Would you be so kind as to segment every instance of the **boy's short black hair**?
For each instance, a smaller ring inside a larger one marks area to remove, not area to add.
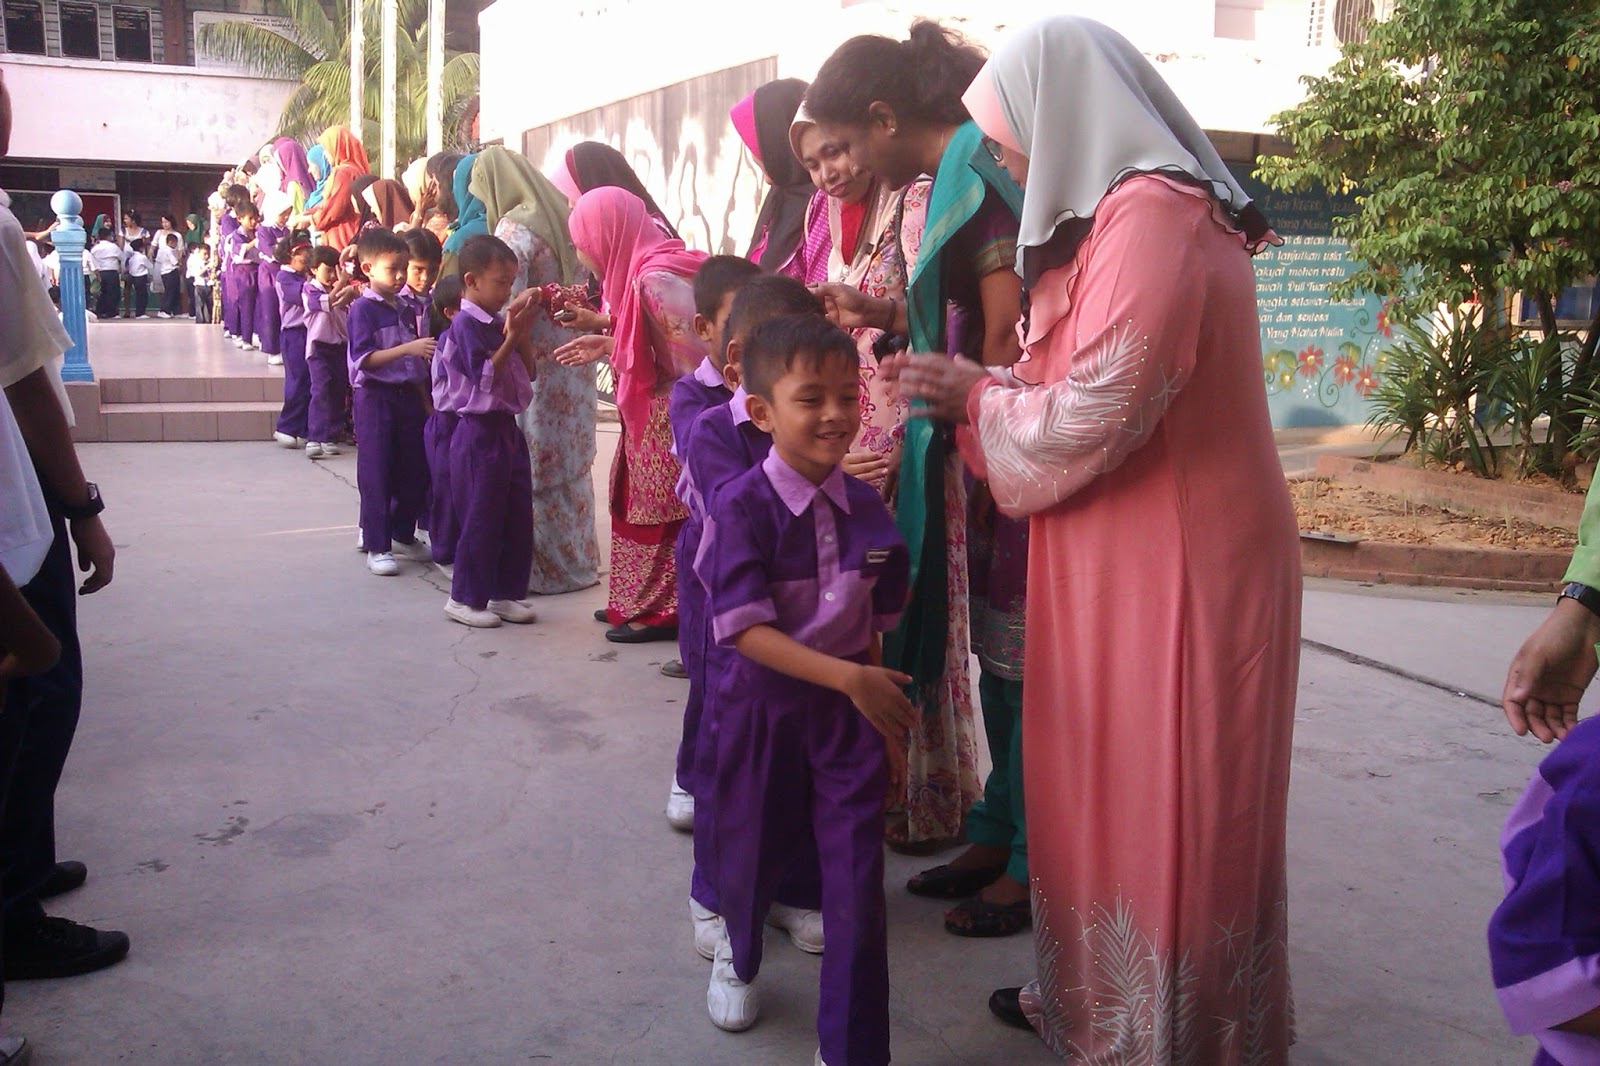
[[[489,234],[478,234],[470,237],[462,244],[458,257],[459,274],[464,278],[468,274],[479,274],[496,265],[507,264],[516,267],[517,259],[513,250],[500,239]]]
[[[212,250],[209,242],[202,241],[196,244],[196,249],[204,251],[208,253]]]
[[[736,293],[721,341],[723,352],[733,340],[746,341],[755,327],[766,320],[780,315],[809,314],[821,316],[824,310],[820,299],[797,280],[783,275],[764,274],[745,283]]]
[[[130,243],[130,249],[143,254],[146,248],[146,238],[134,238]]]
[[[234,210],[236,218],[242,222],[248,219],[260,220],[260,214],[254,203],[248,200],[237,205]]]
[[[773,386],[798,362],[803,361],[818,365],[836,358],[857,366],[858,356],[853,338],[826,318],[812,313],[782,315],[762,321],[749,333],[741,363],[743,385],[747,392],[771,402]]]
[[[166,235],[165,242],[169,247],[182,240],[176,232],[171,232]]]
[[[386,228],[373,226],[362,230],[356,243],[356,258],[358,263],[368,263],[393,255],[404,257],[410,255],[406,240],[391,230]]]
[[[463,284],[459,275],[453,274],[440,279],[434,287],[432,295],[432,307],[442,314],[445,309],[458,309],[463,297]]]
[[[403,237],[408,249],[409,260],[426,262],[436,266],[442,262],[442,245],[435,235],[423,228],[413,228],[404,232]]]
[[[337,269],[339,265],[339,252],[329,245],[319,245],[312,249],[308,266],[312,269],[316,269],[322,266],[330,266]]]
[[[759,265],[743,257],[728,255],[717,255],[704,260],[694,275],[693,286],[696,313],[708,320],[713,320],[729,293],[734,292],[761,273]]]
[[[241,184],[233,184],[228,186],[223,195],[224,201],[228,207],[236,209],[241,202],[250,202],[250,193],[248,188]]]

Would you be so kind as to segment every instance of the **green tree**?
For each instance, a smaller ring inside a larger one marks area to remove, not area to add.
[[[350,48],[348,5],[338,0],[279,0],[280,9],[293,21],[293,29],[282,32],[241,21],[214,23],[201,28],[196,45],[207,53],[265,76],[299,80],[300,86],[285,103],[275,135],[311,139],[327,127],[349,122]],[[427,142],[427,0],[399,0],[399,29],[397,44],[397,155],[402,162],[423,153]],[[371,150],[379,143],[381,107],[381,0],[355,0],[361,3],[364,33],[363,140]],[[478,90],[479,56],[471,52],[454,52],[446,49],[442,81],[446,148],[459,148],[461,118]]]
[[[1327,76],[1303,78],[1308,90],[1303,103],[1273,119],[1293,150],[1261,159],[1256,175],[1273,188],[1290,191],[1319,185],[1354,194],[1354,210],[1334,220],[1334,233],[1348,240],[1361,267],[1331,288],[1337,298],[1365,290],[1395,298],[1397,315],[1415,315],[1477,297],[1492,314],[1501,293],[1528,293],[1548,336],[1557,333],[1555,302],[1561,290],[1600,270],[1600,4],[1593,0],[1401,0],[1390,19],[1372,26],[1365,42],[1348,44]],[[1597,315],[1569,370],[1554,362],[1562,393],[1591,388],[1600,323]],[[1556,452],[1574,427],[1570,410],[1557,418]]]

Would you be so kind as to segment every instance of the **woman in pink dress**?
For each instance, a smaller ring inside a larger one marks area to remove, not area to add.
[[[1018,31],[992,57],[965,97],[994,152],[1025,188],[1018,265],[1030,294],[1023,363],[1000,375],[946,357],[898,356],[889,372],[940,415],[965,422],[963,452],[1008,515],[1031,516],[1023,727],[1030,869],[1037,943],[1038,979],[990,1000],[997,1015],[1032,1027],[1061,1056],[1090,1063],[1285,1063],[1292,1036],[1285,892],[1285,818],[1299,646],[1300,572],[1295,522],[1274,446],[1259,376],[1259,336],[1250,253],[1275,238],[1188,113],[1137,49],[1102,24],[1058,16]]]

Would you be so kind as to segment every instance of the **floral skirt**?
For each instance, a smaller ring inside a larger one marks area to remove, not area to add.
[[[612,521],[610,582],[607,615],[611,625],[632,622],[647,625],[672,626],[677,624],[677,589],[674,551],[677,532],[688,513],[675,493],[681,467],[672,453],[667,396],[653,400],[649,418],[636,444],[625,426],[612,468],[610,509]]]

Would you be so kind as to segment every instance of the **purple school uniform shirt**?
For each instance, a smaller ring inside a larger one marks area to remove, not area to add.
[[[397,302],[392,303],[369,286],[352,305],[347,319],[348,359],[352,385],[359,388],[367,384],[389,384],[428,383],[429,377],[425,360],[416,355],[406,355],[377,367],[367,367],[368,357],[375,352],[393,348],[416,339],[415,322],[402,310]]]
[[[401,290],[397,297],[399,304],[410,312],[415,322],[418,337],[430,336],[429,324],[430,320],[431,289],[426,292],[418,293],[407,284]]]
[[[746,394],[741,385],[726,403],[712,407],[697,418],[686,441],[679,487],[680,497],[690,511],[689,524],[695,527],[693,536],[697,537],[717,493],[736,477],[761,463],[771,450],[771,438],[750,420],[745,402]]]
[[[681,459],[686,453],[687,442],[695,420],[704,412],[715,406],[727,403],[732,397],[732,391],[727,386],[722,375],[708,355],[691,374],[682,376],[675,381],[669,395],[669,420],[673,438],[672,453]]]
[[[456,390],[452,385],[447,362],[448,355],[447,346],[450,341],[452,318],[445,326],[437,338],[435,356],[430,365],[430,390],[435,411],[448,414],[456,414],[456,405],[459,401]]]
[[[462,415],[498,413],[519,414],[533,401],[533,387],[529,373],[520,356],[514,352],[496,368],[491,357],[505,340],[505,323],[501,316],[491,314],[470,300],[463,299],[446,335],[445,346],[436,351],[435,362],[444,364],[444,387],[446,406],[437,409],[453,410]]]
[[[346,324],[348,307],[331,308],[329,291],[314,279],[307,279],[302,289],[302,294],[308,343],[331,343],[343,345],[347,338]]]
[[[711,503],[701,548],[701,572],[709,593],[713,635],[720,645],[731,646],[737,636],[755,625],[770,625],[808,647],[836,657],[857,659],[870,648],[872,636],[896,625],[909,593],[909,556],[904,542],[878,491],[836,467],[819,486],[797,472],[775,452],[723,488]]]
[[[1600,1006],[1600,718],[1579,723],[1540,766],[1506,820],[1501,839],[1506,896],[1489,923],[1488,936],[1492,974],[1502,1009],[1513,1032],[1536,1036],[1540,1049],[1534,1062],[1543,1066],[1600,1063],[1600,1038],[1557,1030],[1558,1026]]]
[[[247,235],[242,228],[232,237],[233,249],[229,261],[238,276],[254,274],[260,262],[261,256],[253,235]]]
[[[274,280],[274,284],[279,302],[281,329],[288,329],[306,327],[307,323],[304,295],[307,280],[305,276],[287,266],[280,266]]]

